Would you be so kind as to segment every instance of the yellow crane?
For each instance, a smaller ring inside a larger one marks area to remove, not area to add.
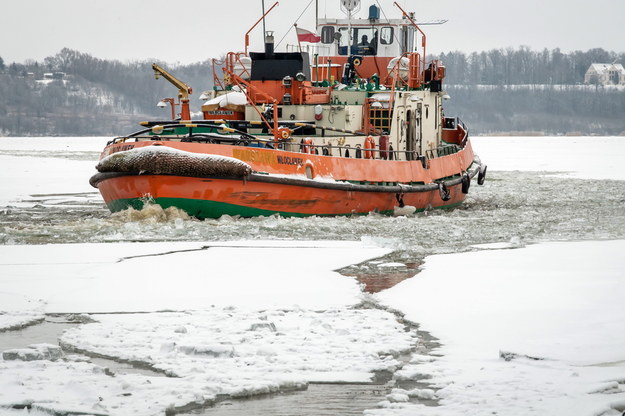
[[[180,102],[181,108],[181,120],[190,120],[191,118],[189,104],[189,95],[192,94],[192,88],[172,75],[166,70],[155,63],[152,63],[152,68],[154,72],[155,79],[159,79],[160,76],[162,76],[173,85],[178,89],[178,98]]]

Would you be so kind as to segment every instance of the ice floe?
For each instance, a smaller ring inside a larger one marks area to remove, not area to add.
[[[486,250],[477,252],[427,257],[419,278],[404,281],[393,288],[376,295],[383,303],[406,313],[406,317],[419,323],[438,337],[442,345],[433,357],[416,357],[394,375],[396,379],[427,380],[435,389],[441,407],[431,408],[390,399],[392,406],[365,412],[369,415],[485,415],[495,414],[518,415],[618,415],[622,410],[619,404],[625,397],[625,311],[621,303],[625,289],[625,241],[546,243],[513,250]]]

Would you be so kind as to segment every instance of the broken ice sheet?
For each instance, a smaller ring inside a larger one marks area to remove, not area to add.
[[[217,390],[214,384],[199,384],[190,380],[161,377],[148,377],[132,374],[120,374],[113,377],[106,375],[103,368],[86,362],[50,361],[40,360],[27,362],[17,361],[0,361],[0,409],[10,408],[15,405],[25,404],[37,406],[41,409],[88,410],[93,412],[114,415],[146,415],[163,414],[165,409],[182,406],[188,403],[199,401],[209,401],[213,399]]]
[[[416,332],[405,328],[392,313],[377,309],[338,308],[325,311],[314,311],[306,309],[247,311],[231,307],[217,307],[202,311],[135,314],[99,314],[94,316],[98,321],[67,330],[59,340],[69,350],[75,348],[85,352],[150,366],[173,377],[154,377],[119,373],[112,376],[101,367],[85,361],[72,361],[72,355],[56,361],[0,361],[0,406],[29,402],[67,409],[84,409],[118,415],[145,415],[162,414],[165,409],[190,405],[210,404],[217,395],[226,394],[235,397],[304,388],[309,381],[370,382],[376,371],[393,371],[402,364],[397,360],[398,354],[411,348],[416,342]]]
[[[400,363],[392,356],[400,351],[409,350],[416,341],[416,332],[405,330],[392,313],[375,309],[335,309],[321,312],[306,310],[269,310],[262,312],[245,311],[234,308],[213,308],[209,310],[183,313],[125,314],[96,315],[98,322],[71,329],[62,334],[61,341],[65,346],[142,364],[179,377],[203,377],[210,373],[210,378],[232,387],[227,393],[235,393],[242,380],[268,382],[290,379],[301,381],[339,381],[362,382],[370,381],[374,371],[393,371]]]
[[[32,299],[27,296],[13,293],[0,293],[0,331],[11,330],[21,328],[44,320],[44,303],[39,300]]]

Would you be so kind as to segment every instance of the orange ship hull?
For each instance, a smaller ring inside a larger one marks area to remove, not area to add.
[[[418,210],[453,206],[462,202],[465,197],[458,185],[449,188],[451,199],[443,201],[438,190],[401,195],[396,192],[383,192],[349,191],[314,188],[308,186],[282,185],[233,179],[211,178],[195,178],[147,174],[143,175],[122,176],[101,181],[98,186],[109,208],[114,212],[131,207],[139,209],[147,202],[156,203],[164,208],[172,206],[182,209],[192,216],[200,218],[218,218],[223,215],[238,215],[243,217],[262,216],[277,214],[284,216],[330,216],[375,213],[391,214],[400,206],[399,197],[405,205],[414,207]]]
[[[460,152],[430,160],[425,168],[421,161],[393,161],[370,159],[357,159],[290,152],[271,149],[163,141],[113,144],[105,149],[103,156],[120,151],[152,145],[165,146],[196,153],[215,154],[242,160],[250,165],[255,173],[242,178],[184,176],[135,172],[101,174],[94,180],[109,208],[114,212],[131,207],[140,209],[147,200],[165,207],[175,206],[198,218],[217,218],[223,215],[236,215],[247,217],[277,214],[284,216],[325,216],[363,214],[374,212],[391,214],[399,207],[409,206],[419,210],[452,206],[461,203],[465,197],[461,180],[463,175],[476,175],[473,152],[469,142]],[[438,186],[444,183],[448,194],[445,199]]]

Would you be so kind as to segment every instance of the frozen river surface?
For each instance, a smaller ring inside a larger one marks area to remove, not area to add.
[[[625,137],[536,137],[528,138],[475,138],[473,147],[489,168],[485,187],[472,186],[465,204],[453,210],[424,212],[410,217],[280,218],[194,220],[175,210],[149,209],[110,214],[88,182],[105,138],[0,138],[0,331],[0,351],[0,414],[24,414],[14,408],[27,406],[34,415],[53,410],[112,415],[150,415],[194,411],[217,415],[276,414],[279,407],[287,414],[451,415],[481,414],[620,415],[625,408],[625,308],[621,307],[625,289],[625,173]],[[56,321],[67,321],[51,336],[21,336],[21,326],[33,324],[28,333],[41,334]],[[249,401],[240,398],[267,395],[271,398]]]

